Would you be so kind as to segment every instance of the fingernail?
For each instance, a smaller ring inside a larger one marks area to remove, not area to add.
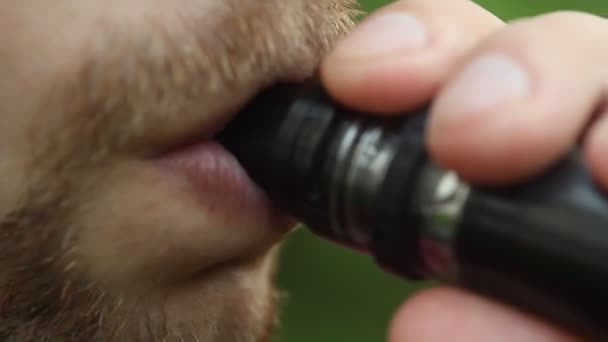
[[[427,33],[422,23],[415,17],[411,15],[403,13],[390,13],[371,18],[364,22],[353,31],[350,35],[337,45],[334,54],[337,57],[345,59],[365,59],[379,57],[396,52],[415,50],[419,49],[425,45],[428,40]]]
[[[489,54],[478,58],[465,67],[461,72],[442,92],[437,101],[436,106],[441,112],[442,118],[452,118],[461,120],[470,115],[480,115],[503,104],[525,98],[531,92],[531,82],[527,69],[508,56],[500,54]]]

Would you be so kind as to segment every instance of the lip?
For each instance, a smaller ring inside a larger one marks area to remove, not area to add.
[[[217,141],[206,139],[173,150],[153,160],[169,184],[177,184],[177,191],[182,193],[185,199],[194,199],[190,203],[198,203],[199,213],[184,211],[184,214],[192,213],[191,218],[201,218],[201,228],[210,234],[208,241],[201,240],[201,249],[211,254],[203,258],[194,257],[192,266],[179,265],[188,271],[179,271],[191,281],[203,276],[211,269],[220,265],[226,265],[253,257],[270,249],[284,238],[294,225],[294,221],[275,207],[262,190],[253,182],[234,156]],[[206,239],[199,236],[187,242],[183,241],[183,245],[189,245],[197,239]],[[180,233],[180,240],[189,238]],[[214,246],[205,247],[214,240]],[[214,223],[209,227],[209,221]]]
[[[289,230],[296,223],[291,218],[277,209],[259,186],[253,182],[239,162],[222,144],[211,137],[220,132],[238,113],[247,103],[251,96],[244,101],[238,101],[216,123],[195,136],[207,138],[185,139],[188,143],[180,145],[153,158],[155,164],[162,169],[167,177],[176,182],[184,194],[200,204],[201,210],[214,217],[220,217],[225,226],[238,227],[237,232],[233,229],[225,234],[232,234],[232,238],[240,237],[251,241],[242,243],[240,254],[235,251],[230,259],[235,259],[270,248],[284,237]],[[218,233],[224,234],[225,227],[217,227]],[[217,262],[226,262],[230,260],[217,260]],[[256,95],[259,90],[249,93]]]
[[[228,152],[221,144],[214,140],[206,139],[174,150],[156,159],[156,162],[173,176],[179,179],[186,188],[202,201],[208,201],[208,196],[213,195],[217,207],[227,206],[226,210],[237,210],[242,213],[253,211],[263,212],[274,211],[274,207],[261,189],[252,181],[233,155]]]
[[[272,85],[272,82],[261,82],[258,86],[246,92],[248,96],[236,100],[222,116],[218,116],[216,121],[205,129],[201,128],[198,132],[191,132],[182,139],[183,143],[154,157],[154,161],[165,170],[174,178],[178,179],[184,188],[202,202],[208,204],[210,195],[214,197],[215,201],[214,207],[219,211],[231,211],[235,220],[240,220],[244,223],[260,217],[260,213],[267,217],[271,217],[274,223],[277,216],[282,218],[278,221],[282,223],[288,222],[294,224],[293,220],[277,209],[259,186],[253,182],[235,156],[213,137],[221,132],[255,96],[268,87]],[[303,81],[311,76],[288,77],[292,82]]]

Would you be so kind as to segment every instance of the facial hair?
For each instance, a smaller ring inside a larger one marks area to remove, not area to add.
[[[32,123],[28,131],[31,135],[27,150],[25,184],[10,211],[0,220],[0,340],[8,341],[263,341],[276,320],[274,303],[278,297],[271,285],[276,251],[262,251],[249,258],[233,262],[229,269],[209,272],[205,277],[205,291],[218,294],[207,295],[194,307],[198,312],[182,317],[166,304],[165,298],[188,284],[173,286],[171,290],[143,289],[139,292],[108,282],[96,272],[97,262],[86,259],[87,252],[82,232],[106,229],[107,222],[85,220],[89,209],[99,205],[98,194],[109,191],[104,180],[129,176],[121,166],[157,156],[162,148],[185,143],[177,138],[195,121],[200,123],[202,111],[213,112],[217,97],[233,96],[240,98],[251,96],[253,90],[283,78],[297,79],[311,76],[323,55],[353,25],[354,5],[350,0],[275,0],[263,1],[229,0],[216,4],[191,4],[173,13],[170,19],[154,15],[138,19],[137,25],[110,19],[95,21],[100,33],[81,46],[80,62],[48,88],[35,112],[48,118],[43,126]],[[235,283],[242,270],[251,270],[258,275],[255,285]],[[228,298],[239,304],[227,309],[215,309]],[[207,118],[219,127],[226,118],[218,115]],[[144,217],[150,213],[132,212],[135,216]]]

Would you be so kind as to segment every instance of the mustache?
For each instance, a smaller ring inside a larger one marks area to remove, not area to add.
[[[181,13],[172,21],[148,20],[146,26],[125,34],[124,27],[109,23],[99,29],[105,34],[82,47],[79,63],[68,79],[57,80],[51,93],[39,109],[42,113],[50,108],[60,111],[65,118],[52,131],[62,131],[62,137],[48,136],[53,146],[70,144],[74,141],[87,142],[79,146],[80,152],[70,151],[70,155],[79,154],[93,160],[103,160],[110,153],[134,154],[148,158],[159,151],[185,143],[180,139],[223,125],[226,111],[231,105],[253,95],[250,91],[267,85],[273,81],[307,77],[314,71],[320,59],[354,24],[353,18],[360,13],[353,0],[329,0],[317,1],[295,0],[286,1],[276,0],[263,4],[231,0],[225,2],[219,16],[211,20],[213,13]]]

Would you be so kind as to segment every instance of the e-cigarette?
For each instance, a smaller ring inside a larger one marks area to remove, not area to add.
[[[608,340],[608,197],[593,181],[576,148],[546,172],[524,182],[506,187],[483,188],[463,181],[453,171],[442,169],[430,159],[425,149],[424,138],[428,106],[404,115],[372,116],[346,108],[335,101],[316,82],[304,84],[280,84],[269,88],[254,99],[220,135],[219,139],[237,158],[252,178],[278,206],[303,223],[316,234],[374,257],[382,268],[409,280],[437,279],[508,304],[592,339]]]

